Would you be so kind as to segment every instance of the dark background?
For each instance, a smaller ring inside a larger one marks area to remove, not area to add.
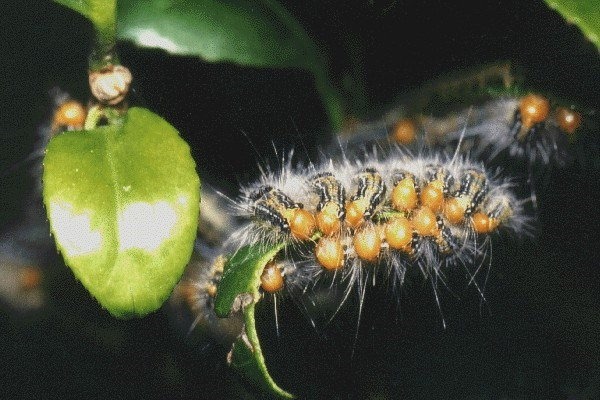
[[[568,169],[553,171],[544,190],[540,192],[537,239],[520,242],[499,239],[494,245],[494,258],[482,308],[478,293],[458,278],[453,287],[460,300],[441,289],[442,311],[448,326],[445,330],[429,284],[415,281],[400,296],[381,289],[368,292],[357,336],[355,307],[345,308],[326,332],[317,335],[290,301],[280,311],[280,338],[276,338],[271,307],[266,302],[258,320],[268,363],[276,380],[285,388],[309,398],[542,399],[546,398],[599,398],[600,372],[600,213],[597,197],[600,181],[598,171],[576,163]],[[393,1],[381,2],[288,1],[284,2],[331,57],[332,76],[340,80],[346,71],[364,78],[365,96],[350,103],[357,110],[374,115],[392,105],[396,96],[446,72],[500,60],[512,60],[521,67],[527,83],[597,110],[600,90],[600,57],[596,48],[582,38],[578,31],[539,1]],[[240,384],[225,366],[217,346],[190,345],[162,311],[136,321],[114,321],[89,296],[55,254],[51,253],[44,282],[50,301],[42,314],[20,315],[7,306],[0,313],[0,398],[227,398],[240,396]],[[159,51],[141,50],[123,43],[118,52],[135,77],[131,102],[148,107],[172,123],[192,146],[202,180],[229,189],[258,175],[258,155],[249,148],[252,141],[263,159],[272,157],[272,141],[278,149],[302,146],[309,153],[330,138],[325,115],[309,75],[301,71],[244,68],[232,65],[206,64],[191,58],[172,58]],[[47,91],[56,84],[82,101],[87,100],[86,64],[92,32],[86,21],[56,4],[41,2],[2,4],[0,92],[0,171],[5,171],[33,150],[38,128],[52,113]],[[19,225],[34,181],[25,166],[1,177],[0,228],[5,232]]]

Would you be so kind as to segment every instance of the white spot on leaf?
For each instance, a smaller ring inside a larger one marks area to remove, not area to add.
[[[128,249],[135,248],[152,251],[158,248],[164,241],[172,236],[171,232],[177,221],[177,212],[166,202],[162,202],[151,204],[144,202],[139,202],[131,204],[125,207],[118,219],[118,235],[120,243],[120,250],[123,251]]]
[[[56,236],[61,238],[60,242],[65,253],[71,256],[83,255],[95,252],[101,248],[103,240],[102,232],[96,230],[92,230],[91,223],[91,211],[86,211],[82,213],[78,214],[73,213],[73,206],[68,203],[50,203],[50,214],[52,219],[53,229]]]

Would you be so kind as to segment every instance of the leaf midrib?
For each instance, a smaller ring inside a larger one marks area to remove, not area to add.
[[[117,271],[117,262],[119,255],[120,240],[119,233],[119,214],[123,209],[123,201],[121,193],[119,189],[121,187],[117,165],[114,158],[114,153],[118,145],[116,138],[122,132],[118,131],[103,133],[105,152],[105,159],[109,169],[112,183],[112,187],[114,194],[113,198],[114,200],[112,229],[114,237],[114,244],[116,247],[112,249],[112,256],[110,262],[110,273],[106,282],[106,286],[110,286],[111,282]],[[127,283],[128,292],[130,296],[130,301],[135,311],[135,301],[131,284],[131,279]]]

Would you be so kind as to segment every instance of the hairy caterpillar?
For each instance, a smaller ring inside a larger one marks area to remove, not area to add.
[[[573,156],[570,145],[584,122],[582,114],[573,107],[552,102],[545,96],[535,93],[528,93],[524,95],[504,95],[490,98],[479,107],[472,107],[452,112],[442,117],[420,112],[410,117],[400,111],[393,111],[384,116],[379,122],[367,123],[364,128],[358,127],[354,129],[363,133],[346,139],[352,142],[370,140],[395,142],[407,146],[419,147],[424,145],[446,149],[452,149],[460,139],[462,143],[460,151],[469,154],[477,159],[497,163],[499,159],[506,158],[520,160],[535,167],[546,165],[564,166],[569,164]]]
[[[514,160],[528,168],[529,175],[542,174],[551,166],[565,167],[571,164],[574,158],[582,159],[580,145],[595,141],[587,135],[597,127],[593,117],[595,111],[564,99],[525,89],[521,74],[516,71],[518,67],[508,62],[496,63],[429,82],[415,92],[402,96],[396,106],[379,117],[369,121],[352,125],[339,134],[344,143],[391,142],[418,149],[424,146],[453,151],[460,139],[461,145],[459,151],[486,163],[506,167],[505,161]],[[470,107],[461,107],[457,99],[471,98]],[[588,160],[580,160],[583,164]]]
[[[464,136],[467,142],[466,146],[474,156],[491,161],[502,156],[525,161],[531,165],[549,165],[564,166],[570,162],[569,145],[570,138],[579,129],[582,122],[581,114],[573,109],[551,103],[549,99],[539,94],[531,93],[521,97],[503,97],[493,100],[480,111],[481,115],[475,115],[470,124],[467,117],[468,112],[456,113],[456,122],[468,124]],[[425,119],[422,123],[423,128],[427,133],[427,141],[434,143],[455,143],[461,135],[461,129],[448,129],[441,120]]]
[[[241,222],[229,231],[229,238],[221,249],[216,250],[220,257],[230,255],[245,245],[272,246],[285,243],[282,251],[266,266],[261,278],[261,291],[266,295],[278,297],[285,293],[290,295],[315,327],[328,323],[355,290],[362,305],[368,281],[401,288],[408,271],[419,271],[423,277],[432,279],[437,300],[437,284],[444,282],[447,271],[461,270],[476,285],[475,276],[491,259],[491,235],[499,231],[506,231],[516,238],[531,233],[531,219],[525,207],[527,200],[519,200],[512,181],[496,171],[487,171],[485,165],[456,154],[452,158],[442,152],[415,155],[404,149],[395,146],[386,152],[349,151],[321,163],[293,167],[290,156],[277,173],[266,168],[259,181],[241,187],[239,198],[227,199]],[[483,295],[483,287],[477,289]]]

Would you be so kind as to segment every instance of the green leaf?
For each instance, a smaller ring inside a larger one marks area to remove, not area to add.
[[[226,1],[214,0],[120,0],[118,6],[118,39],[130,40],[143,47],[160,48],[172,54],[198,56],[210,62],[232,62],[247,66],[272,67],[296,67],[311,70],[323,67],[317,47],[291,14],[274,1],[270,0],[255,1],[241,0]]]
[[[569,22],[574,24],[579,27],[586,37],[600,49],[600,5],[597,0],[545,0],[549,7],[553,8],[558,12]]]
[[[118,4],[118,39],[129,40],[142,47],[159,48],[176,55],[197,56],[209,62],[232,62],[244,66],[282,68],[298,68],[313,72],[315,83],[334,129],[340,129],[343,120],[341,97],[328,78],[327,60],[314,42],[294,17],[275,0],[187,0],[120,0]]]
[[[245,296],[249,296],[255,302],[259,301],[260,295],[259,290],[260,278],[266,264],[273,259],[278,252],[283,248],[284,244],[282,243],[271,247],[260,245],[251,245],[242,247],[229,258],[226,263],[221,281],[219,282],[217,294],[215,300],[215,313],[220,317],[226,317],[232,309],[236,300],[240,295]]]
[[[273,259],[283,247],[283,243],[270,247],[259,245],[244,246],[233,254],[225,264],[223,276],[219,284],[215,301],[215,311],[218,316],[223,317],[227,316],[233,308],[244,306],[245,329],[241,337],[233,344],[230,356],[230,365],[249,381],[267,393],[284,398],[293,398],[294,396],[280,388],[274,381],[268,372],[256,329],[254,311],[255,304],[260,298],[259,288],[261,275],[266,264]]]
[[[143,316],[159,308],[168,297],[180,277],[191,254],[196,233],[199,210],[199,181],[189,147],[174,128],[161,118],[146,109],[132,107],[119,123],[85,131],[64,132],[50,141],[44,160],[43,196],[52,232],[66,263],[91,294],[114,316],[124,318]]]
[[[114,32],[115,20],[116,0],[53,0],[57,3],[65,6],[81,14],[92,22],[97,29],[104,30],[112,27]]]
[[[245,330],[242,335],[233,345],[230,361],[230,365],[235,369],[247,380],[251,382],[266,393],[283,398],[294,398],[294,396],[279,387],[274,381],[268,372],[257,334],[255,322],[255,304],[252,304],[244,309],[245,323]]]
[[[116,0],[53,0],[57,3],[65,6],[81,14],[93,23],[96,33],[97,46],[96,51],[98,60],[93,61],[99,63],[102,58],[111,53],[115,43],[116,31]]]

